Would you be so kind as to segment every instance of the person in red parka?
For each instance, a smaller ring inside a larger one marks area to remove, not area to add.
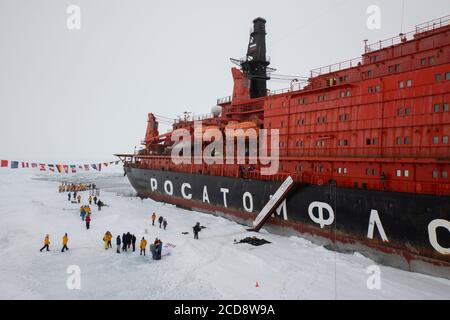
[[[87,215],[85,219],[86,224],[86,228],[89,229],[90,227],[90,223],[91,219],[90,215]]]

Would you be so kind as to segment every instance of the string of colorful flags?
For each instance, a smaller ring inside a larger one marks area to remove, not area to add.
[[[12,169],[25,168],[39,169],[41,171],[45,171],[63,173],[75,173],[78,171],[87,171],[91,170],[101,171],[103,168],[114,165],[118,165],[121,161],[113,161],[90,164],[66,165],[68,164],[46,164],[31,162],[24,162],[5,160],[0,160],[0,168],[8,168]]]

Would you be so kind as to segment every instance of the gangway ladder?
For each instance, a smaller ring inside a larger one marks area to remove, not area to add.
[[[258,232],[270,217],[286,198],[288,193],[294,186],[294,181],[290,175],[281,185],[264,207],[253,222],[253,229],[249,229],[248,231],[253,231]]]

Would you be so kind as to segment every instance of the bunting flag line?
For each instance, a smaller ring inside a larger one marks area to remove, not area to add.
[[[41,171],[45,171],[63,173],[77,173],[77,168],[79,172],[80,171],[88,171],[92,169],[101,172],[103,166],[103,169],[110,167],[113,165],[119,165],[121,161],[109,161],[92,164],[69,164],[71,165],[63,164],[47,164],[32,162],[20,161],[4,160],[0,160],[0,168],[5,168],[16,169],[20,168],[27,169],[31,168],[34,169],[38,169]]]

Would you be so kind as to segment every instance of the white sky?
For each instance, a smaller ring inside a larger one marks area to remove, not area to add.
[[[75,0],[0,0],[0,158],[14,160],[113,159],[112,154],[118,152],[131,152],[144,136],[147,112],[174,117],[186,110],[199,114],[208,113],[218,97],[231,95],[232,85],[229,57],[244,57],[253,18],[260,16],[267,20],[267,48],[273,65],[279,74],[308,75],[311,69],[359,56],[363,50],[363,38],[374,42],[400,33],[402,1],[331,0],[303,1],[229,0],[225,1]],[[403,31],[413,30],[416,24],[450,14],[450,2],[446,0],[421,1],[405,0]],[[81,30],[71,31],[66,28],[67,8],[71,3],[81,7]],[[381,30],[369,30],[366,26],[366,8],[370,5],[381,6]],[[280,83],[272,83],[269,88],[279,87]]]

